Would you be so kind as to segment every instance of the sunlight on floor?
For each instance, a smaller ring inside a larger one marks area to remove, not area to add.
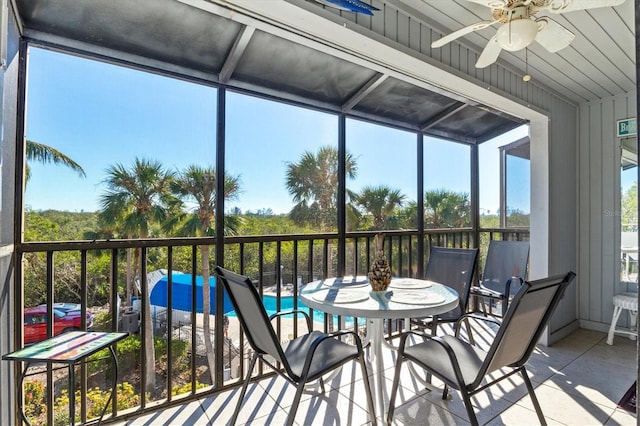
[[[636,342],[617,336],[613,346],[606,345],[606,333],[587,330],[579,330],[550,347],[539,347],[533,354],[527,367],[543,412],[549,425],[636,425],[636,416],[617,406],[618,402],[635,380]],[[314,390],[304,395],[295,418],[296,425],[360,425],[369,424],[360,376],[354,365],[346,365],[338,375],[327,383],[327,393],[323,395]],[[428,392],[404,367],[394,421],[395,425],[425,424],[446,425],[468,424],[466,413],[458,393],[453,390],[451,399],[443,400],[439,391]],[[536,415],[521,378],[514,376],[480,393],[472,399],[480,423],[490,425],[522,425],[523,421],[535,424]],[[238,389],[194,402],[134,419],[122,424],[135,426],[180,424],[201,425],[226,425],[235,407]],[[238,424],[264,425],[284,423],[296,389],[280,378],[269,378],[250,385]],[[384,358],[386,398],[390,391],[396,354],[392,351],[385,351]],[[477,330],[479,345],[488,345],[490,329]],[[441,385],[434,379],[435,386]]]

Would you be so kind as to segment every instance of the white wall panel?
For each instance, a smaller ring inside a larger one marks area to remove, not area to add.
[[[627,285],[620,283],[620,146],[615,134],[616,120],[636,116],[635,93],[627,93],[601,100],[583,104],[579,107],[579,129],[578,159],[579,211],[578,227],[579,273],[581,277],[579,292],[579,315],[583,323],[592,328],[606,330],[611,320],[613,307],[611,301],[615,293],[628,290]],[[620,325],[626,325],[628,318],[620,317]]]
[[[598,281],[602,281],[602,262],[601,258],[602,250],[602,225],[603,215],[596,213],[601,210],[602,200],[601,173],[595,172],[602,169],[602,145],[599,137],[601,133],[602,125],[602,104],[591,105],[589,112],[589,139],[590,153],[588,166],[589,170],[589,178],[586,183],[589,185],[590,195],[588,207],[588,212],[593,212],[590,216],[590,220],[589,224],[591,232],[591,238],[589,239],[590,267],[588,274],[589,278]],[[601,321],[601,309],[599,301],[601,300],[601,287],[589,285],[589,304],[591,313],[593,320]]]
[[[619,270],[614,259],[621,259],[618,250],[619,245],[615,245],[617,228],[619,236],[619,226],[615,225],[620,222],[620,217],[616,214],[620,209],[619,203],[614,184],[615,180],[614,176],[619,175],[620,171],[616,169],[616,164],[620,164],[616,160],[620,154],[617,141],[615,137],[615,116],[614,112],[615,102],[605,102],[602,106],[603,123],[613,123],[614,127],[603,125],[600,133],[602,160],[601,187],[603,188],[602,205],[598,213],[602,216],[602,248],[601,252],[602,266],[602,285],[600,293],[601,297],[601,321],[607,323],[610,319],[609,306],[606,302],[611,301],[615,291],[615,284],[618,280],[613,280]],[[605,214],[606,210],[613,214]],[[613,285],[606,285],[607,281]]]
[[[577,271],[577,256],[576,243],[577,239],[576,216],[577,184],[576,180],[577,164],[575,156],[577,128],[576,124],[577,116],[576,108],[536,88],[537,95],[533,97],[532,101],[553,112],[550,116],[549,167],[550,198],[549,205],[549,274],[555,274],[564,273],[569,270]],[[577,279],[568,290],[564,298],[561,302],[550,324],[551,335],[550,342],[555,341],[577,327],[578,312],[576,298],[581,279]]]
[[[409,20],[409,41],[408,45],[411,49],[416,50],[421,50],[421,26],[419,22],[415,20]]]

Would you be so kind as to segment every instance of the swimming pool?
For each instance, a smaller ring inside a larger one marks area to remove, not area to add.
[[[262,295],[263,303],[268,315],[271,315],[277,312],[277,297],[272,295]],[[294,306],[294,296],[281,296],[280,301],[280,311],[286,311],[293,310]],[[320,311],[314,310],[313,313],[312,321],[322,323],[324,323],[324,313]],[[304,310],[308,313],[310,313],[311,309],[298,300],[297,305],[299,310]],[[353,317],[344,317],[345,324],[344,326],[348,328],[353,326]],[[236,315],[234,310],[226,314],[235,317]],[[359,324],[365,324],[366,319],[359,319]],[[337,324],[338,316],[334,314],[334,323]],[[286,315],[282,318],[292,318],[294,315]]]

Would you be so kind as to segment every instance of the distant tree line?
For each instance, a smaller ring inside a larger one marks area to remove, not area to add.
[[[116,164],[108,167],[103,183],[105,188],[100,197],[100,210],[96,213],[89,213],[80,221],[77,214],[57,212],[26,212],[25,241],[90,239],[139,238],[181,236],[213,236],[215,228],[215,213],[218,202],[216,191],[216,169],[193,164],[180,171],[166,170],[159,161],[136,157],[130,165]],[[324,145],[315,152],[305,151],[297,162],[286,163],[285,185],[295,204],[287,215],[276,215],[268,208],[243,214],[238,207],[229,209],[225,219],[224,235],[287,234],[334,231],[337,227],[337,176],[338,154],[334,147]],[[347,191],[347,222],[350,230],[416,229],[417,204],[399,190],[382,184],[365,186],[359,192]],[[426,191],[424,195],[424,216],[426,229],[470,227],[471,222],[469,194],[442,189]],[[125,254],[126,279],[117,281],[128,283],[125,292],[128,299],[135,290],[131,285],[139,272],[139,251]],[[226,204],[239,198],[242,188],[240,177],[226,173],[223,196]],[[190,253],[181,254],[179,249],[174,255],[175,266],[190,269]],[[346,174],[348,179],[356,178],[358,169],[354,157],[347,153]],[[161,263],[166,255],[159,250],[152,249],[148,255]],[[83,169],[68,158],[66,163],[78,171]],[[107,294],[97,290],[94,297],[101,300]],[[483,216],[483,221],[490,223],[492,216]],[[70,284],[66,293],[76,293]],[[34,290],[34,298],[43,293]],[[26,294],[26,301],[36,302]],[[208,258],[206,250],[199,255]],[[106,272],[98,275],[103,279],[107,276]],[[528,215],[522,215],[525,219],[528,223]]]

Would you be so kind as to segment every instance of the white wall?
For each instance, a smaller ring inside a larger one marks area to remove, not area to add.
[[[626,93],[614,97],[579,105],[578,178],[579,190],[578,207],[578,233],[579,237],[578,252],[578,272],[581,278],[578,296],[580,325],[584,327],[606,331],[610,323],[613,309],[612,298],[616,292],[630,290],[627,284],[620,283],[620,217],[618,213],[620,209],[620,142],[616,135],[616,121],[622,119],[636,116],[636,93]],[[623,326],[627,324],[628,319],[626,315],[621,317],[619,323]]]

